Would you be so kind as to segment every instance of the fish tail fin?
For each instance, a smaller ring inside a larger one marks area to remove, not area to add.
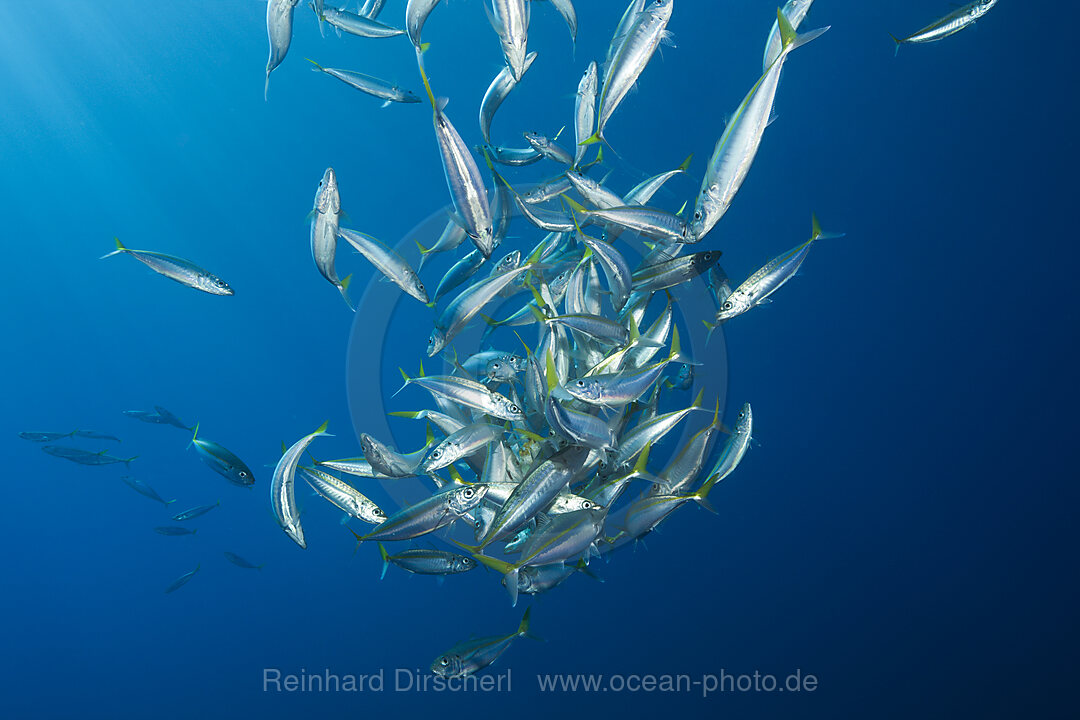
[[[200,424],[201,423],[197,422],[193,429],[193,434],[191,439],[187,448],[188,450],[196,442],[199,428]]]
[[[123,460],[125,466],[129,468],[132,461],[136,460],[138,456],[133,456],[131,457]]]
[[[706,320],[701,320],[708,330],[706,338],[706,346],[713,333],[720,324],[719,322],[715,323],[711,323]]]
[[[844,237],[846,233],[835,233],[823,231],[816,215],[817,214],[812,214],[812,227],[811,240],[828,239],[834,239]]]
[[[377,543],[382,561],[382,569],[380,577],[380,580],[384,579],[389,565],[389,555],[382,543]]]
[[[693,157],[693,152],[678,166],[677,170],[685,173],[688,172],[689,167]]]
[[[451,543],[467,551],[471,554],[479,561],[487,567],[494,569],[500,572],[506,572],[500,567],[505,566],[509,568],[509,564],[481,554],[482,546],[475,545],[471,545],[450,539]]]
[[[904,41],[889,33],[890,38],[894,41],[895,45],[894,57],[897,57],[901,46]]]
[[[789,53],[819,37],[827,31],[830,26],[815,29],[803,34],[798,34],[787,17],[779,7],[777,13],[778,26],[781,34],[783,51],[781,57],[786,53]]]
[[[112,256],[124,253],[127,249],[118,238],[114,237],[115,244],[117,249],[100,257],[99,259],[105,259]]]
[[[598,143],[605,143],[607,142],[602,135],[602,131],[599,130],[592,135],[578,143],[578,144],[582,146],[586,146]]]
[[[326,432],[328,426],[328,420],[322,423],[312,434],[316,436],[333,436]]]
[[[404,369],[399,367],[399,371],[401,374],[404,380],[402,387],[397,390],[394,394],[395,396],[407,387],[412,381],[412,380],[407,374]]]
[[[193,535],[197,533],[198,529],[199,528],[196,528],[191,531],[191,532]]]
[[[268,102],[268,89],[270,76],[270,72],[269,68],[266,72],[266,76],[264,86],[264,102]]]
[[[356,546],[354,549],[354,556],[360,545],[364,539],[361,535],[357,533],[350,526],[345,526],[356,539]]]
[[[313,71],[317,71],[321,72],[325,71],[325,68],[315,61],[309,58],[305,58],[308,62],[314,65]]]
[[[423,83],[425,90],[433,108],[437,113],[437,103],[429,82],[425,69],[423,57],[424,51],[421,47],[416,47],[416,55],[418,67]]]
[[[348,295],[348,289],[352,278],[352,274],[348,274],[345,278],[341,280],[338,289],[350,310],[355,310],[355,309]]]
[[[176,502],[177,500],[175,499],[171,499],[173,500],[164,501],[164,504],[167,506],[172,504]]]
[[[541,638],[529,632],[530,622],[531,607],[526,609],[519,624],[517,632],[517,636],[530,638],[539,641],[543,641]]]
[[[706,498],[719,479],[720,475],[713,475],[696,491],[687,497],[693,500],[710,512],[716,514],[716,511]]]
[[[604,579],[588,568],[587,564],[583,558],[579,558],[578,562],[574,566],[575,570],[598,582],[604,582]]]

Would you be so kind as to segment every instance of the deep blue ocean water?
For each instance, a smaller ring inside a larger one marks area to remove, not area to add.
[[[833,25],[827,35],[790,56],[778,96],[778,116],[732,209],[707,240],[734,281],[806,238],[811,211],[846,238],[821,244],[773,303],[725,326],[723,343],[694,349],[707,368],[726,345],[726,413],[752,401],[758,444],[712,498],[719,516],[684,508],[641,546],[596,565],[603,585],[579,576],[533,603],[533,628],[546,642],[521,639],[490,671],[514,673],[511,694],[393,692],[395,668],[418,669],[468,634],[509,633],[520,619],[494,576],[476,572],[443,583],[392,571],[380,583],[377,553],[355,545],[331,508],[302,490],[309,549],[301,551],[273,523],[266,485],[281,448],[327,420],[334,435],[312,446],[322,458],[359,455],[353,420],[369,406],[347,398],[346,354],[355,331],[382,360],[368,392],[387,399],[424,353],[431,311],[402,302],[386,327],[351,315],[311,262],[305,216],[324,167],[336,167],[350,225],[394,244],[448,203],[426,104],[387,107],[309,69],[303,57],[384,77],[422,92],[407,39],[322,38],[310,9],[297,7],[293,46],[262,100],[266,14],[261,2],[111,3],[72,0],[57,4],[0,3],[0,181],[7,235],[2,290],[5,493],[0,689],[5,717],[174,718],[258,717],[711,716],[763,717],[1074,716],[1077,630],[1075,418],[1077,325],[1075,221],[1077,84],[1066,18],[1050,3],[1003,2],[975,27],[935,45],[894,49],[886,32],[908,33],[950,9],[948,3],[820,0],[803,28]],[[624,187],[695,154],[689,177],[673,179],[657,202],[673,211],[693,195],[724,120],[759,76],[762,48],[776,7],[760,0],[679,0],[670,26],[678,48],[663,47],[608,127],[614,181]],[[520,129],[552,134],[572,121],[573,91],[588,60],[602,57],[624,3],[580,0],[577,51],[555,9],[536,2],[529,45],[540,57],[494,120],[496,142],[520,145]],[[479,1],[452,0],[437,7],[424,30],[431,81],[468,143],[479,142],[475,110],[502,57]],[[540,693],[537,674],[734,674],[815,675],[813,692]],[[129,471],[184,507],[221,501],[192,538],[153,534],[170,514],[122,485],[123,466],[81,467],[47,455],[17,432],[77,428],[117,433],[124,443],[81,441],[79,447],[138,456]],[[120,411],[164,405],[245,459],[258,477],[253,491],[232,487],[198,461],[183,430],[134,422]],[[127,257],[99,261],[117,235],[130,246],[188,256],[231,282],[235,298],[210,297],[164,280]],[[388,676],[383,693],[264,693],[263,670]],[[373,277],[369,266],[343,248],[339,272],[354,272],[355,297]],[[256,573],[226,563],[225,549],[267,566]],[[168,596],[161,590],[201,562],[192,583]],[[411,390],[391,409],[420,409],[428,398]],[[383,19],[400,26],[404,1],[388,0]],[[405,445],[423,432],[403,422],[394,428]],[[543,180],[541,167],[514,178]]]

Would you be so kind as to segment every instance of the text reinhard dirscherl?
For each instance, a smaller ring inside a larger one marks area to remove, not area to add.
[[[537,674],[537,691],[544,693],[586,693],[599,692],[630,693],[699,693],[704,697],[717,693],[812,693],[818,689],[818,677],[798,669],[786,675],[777,675],[756,671],[744,674],[733,674],[721,669],[718,674],[707,673],[693,676],[686,674]],[[296,672],[285,673],[280,668],[264,668],[262,674],[262,692],[288,693],[425,692],[512,692],[512,676],[509,668],[499,673],[487,672],[460,678],[446,678],[412,668],[380,669],[370,674],[336,674],[327,669],[320,672],[310,672],[303,668]]]

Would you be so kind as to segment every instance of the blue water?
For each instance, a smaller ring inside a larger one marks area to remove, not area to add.
[[[334,436],[312,446],[324,458],[359,454],[346,388],[346,356],[354,319],[311,263],[305,217],[324,167],[336,167],[350,225],[393,243],[448,203],[426,105],[379,107],[377,101],[309,71],[303,57],[392,79],[420,93],[408,41],[321,37],[310,9],[297,7],[294,44],[263,102],[264,6],[258,2],[69,2],[0,4],[0,184],[6,231],[2,294],[5,491],[0,683],[5,717],[459,717],[642,716],[841,717],[1070,716],[1077,660],[1075,427],[1077,318],[1074,203],[1076,79],[1066,17],[1048,3],[1002,2],[975,28],[935,45],[894,50],[886,32],[912,31],[950,8],[933,0],[889,4],[820,0],[804,27],[832,24],[831,32],[789,59],[772,128],[732,209],[708,239],[735,281],[806,237],[811,211],[846,238],[821,244],[775,302],[725,326],[727,414],[752,401],[758,444],[712,498],[720,516],[685,508],[640,546],[597,566],[603,585],[579,576],[533,603],[533,630],[547,642],[520,639],[490,672],[513,671],[511,694],[393,692],[394,668],[420,668],[466,635],[509,633],[520,619],[494,576],[476,572],[440,584],[392,570],[381,583],[375,550],[354,548],[333,509],[302,491],[309,548],[301,552],[272,521],[266,485],[281,448],[328,419]],[[673,211],[693,193],[725,119],[756,79],[774,5],[760,0],[678,1],[670,27],[678,44],[657,56],[606,132],[623,159],[612,164],[621,188],[696,153],[689,178],[675,178],[657,202]],[[572,120],[572,93],[587,61],[602,56],[624,4],[580,0],[577,54],[555,10],[536,2],[529,45],[540,58],[494,120],[496,142],[519,145],[518,130],[554,133]],[[425,29],[432,82],[468,143],[479,142],[475,110],[502,57],[479,3],[453,0],[436,8]],[[813,692],[539,693],[538,673],[786,675],[798,671],[819,681]],[[79,447],[138,456],[130,471],[182,508],[222,500],[191,538],[157,536],[169,513],[122,485],[123,466],[82,467],[46,455],[16,432],[78,428],[117,433],[124,443],[80,441]],[[399,363],[411,371],[425,348],[430,311],[402,303],[388,328],[356,326],[385,362],[369,397],[390,397]],[[162,404],[246,460],[258,477],[254,491],[231,486],[199,462],[182,430],[134,422],[119,411]],[[230,281],[236,297],[210,297],[165,280],[125,257],[99,261],[117,235],[131,246],[185,255]],[[383,693],[263,693],[263,670],[388,676]],[[360,296],[372,270],[344,250],[338,262]],[[267,566],[256,573],[226,563],[225,549]],[[201,562],[200,574],[174,595],[161,590]],[[388,0],[383,19],[400,26],[404,2]],[[416,390],[392,409],[419,409],[428,398]],[[537,167],[514,178],[536,182],[555,166]],[[402,424],[394,432],[417,439],[422,430]],[[371,497],[392,507],[389,494],[373,486]],[[708,365],[720,350],[696,350]]]

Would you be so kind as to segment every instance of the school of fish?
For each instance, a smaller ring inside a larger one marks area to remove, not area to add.
[[[417,356],[440,361],[439,373],[401,371],[404,381],[393,401],[422,409],[394,410],[390,416],[424,423],[428,438],[421,448],[396,448],[392,439],[361,432],[359,457],[316,461],[311,447],[328,432],[326,422],[284,449],[268,481],[271,513],[286,536],[302,549],[308,542],[297,500],[297,479],[342,512],[357,546],[379,552],[384,577],[389,569],[443,578],[483,568],[494,571],[512,601],[550,591],[577,573],[599,580],[589,561],[641,540],[686,505],[712,510],[714,488],[737,470],[753,440],[753,414],[746,402],[725,422],[718,400],[689,397],[697,374],[710,372],[707,348],[696,359],[682,341],[690,334],[675,295],[685,289],[711,299],[715,310],[708,332],[765,303],[797,273],[817,240],[838,238],[811,216],[809,236],[734,285],[719,264],[721,254],[713,235],[746,180],[773,116],[783,70],[794,52],[826,33],[828,26],[799,32],[814,0],[790,0],[777,11],[765,41],[761,72],[729,117],[702,172],[700,190],[677,208],[652,204],[669,179],[690,175],[692,156],[627,188],[608,185],[609,159],[629,150],[611,146],[606,130],[625,121],[617,111],[633,88],[648,83],[647,68],[663,44],[670,44],[675,0],[634,0],[604,28],[580,28],[572,0],[486,0],[482,3],[503,61],[478,108],[480,146],[467,143],[428,78],[424,26],[439,0],[406,0],[403,17],[391,21],[382,0],[363,2],[356,12],[311,0],[319,31],[412,48],[422,94],[356,70],[324,67],[310,58],[311,68],[388,105],[429,105],[435,148],[447,187],[448,215],[443,232],[412,261],[403,251],[344,223],[341,186],[334,168],[327,168],[317,186],[309,218],[311,252],[316,269],[351,308],[350,279],[337,276],[337,242],[344,241],[406,295],[432,309],[427,341],[414,335]],[[493,142],[496,112],[527,73],[544,59],[528,48],[532,6],[554,8],[576,43],[579,32],[612,32],[605,57],[586,60],[567,115],[566,137],[520,128],[516,145]],[[449,678],[472,675],[490,665],[520,637],[530,637],[531,607],[510,634],[464,640],[434,659],[431,672]],[[147,423],[170,424],[191,433],[190,446],[209,467],[234,486],[251,488],[256,478],[240,458],[161,408],[124,413]],[[159,274],[207,294],[232,296],[232,286],[189,260],[154,251],[129,249],[116,239],[114,255],[129,255]],[[118,441],[113,435],[78,431],[21,433],[51,455],[82,465],[129,464],[135,460],[54,443],[70,438]],[[296,0],[269,0],[265,19],[270,48],[263,91],[291,48]],[[997,0],[977,0],[896,41],[896,45],[939,41],[975,23]],[[430,489],[424,499],[388,512],[359,491],[365,483],[419,477]],[[195,533],[187,523],[216,509],[215,503],[177,512],[155,532],[171,537]],[[167,508],[173,505],[140,479],[123,477],[130,488]],[[463,332],[483,327],[483,350],[456,345]],[[685,440],[665,454],[654,450],[679,427]],[[453,258],[448,269],[422,283],[438,256]],[[164,589],[172,593],[195,577],[201,563]],[[226,550],[225,559],[243,569],[261,568]],[[470,12],[460,4],[439,12]]]

